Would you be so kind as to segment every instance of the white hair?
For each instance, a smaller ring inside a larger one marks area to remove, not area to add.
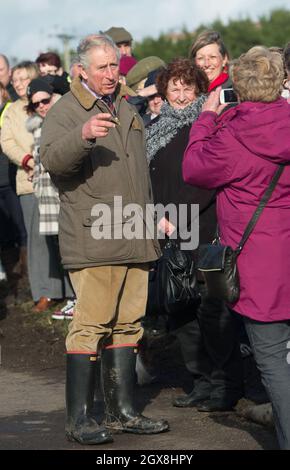
[[[91,49],[95,48],[99,48],[104,49],[109,47],[115,51],[117,57],[118,63],[120,59],[120,52],[118,48],[112,39],[108,35],[104,34],[90,34],[81,40],[77,48],[78,62],[82,65],[84,69],[88,68],[89,64],[89,60],[88,53]]]

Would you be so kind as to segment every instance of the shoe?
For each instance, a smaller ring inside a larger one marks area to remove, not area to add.
[[[200,412],[216,412],[221,411],[219,412],[228,411],[233,411],[235,406],[236,406],[238,400],[233,400],[218,398],[212,398],[214,399],[207,400],[197,406],[197,410]]]
[[[193,389],[191,393],[187,395],[182,395],[175,398],[172,403],[174,407],[180,407],[184,408],[189,407],[196,407],[202,404],[203,402],[208,401],[209,397],[209,394],[203,395],[200,393],[198,393]]]
[[[38,302],[32,309],[33,312],[40,313],[45,311],[53,305],[55,301],[46,297],[41,297]]]
[[[65,306],[60,309],[61,310],[57,310],[52,314],[52,318],[58,320],[64,320],[64,319],[68,320],[72,320],[74,311],[75,303],[76,305],[76,301],[75,299],[73,300],[68,300]]]

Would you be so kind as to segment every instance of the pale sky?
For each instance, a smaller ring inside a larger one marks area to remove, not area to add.
[[[267,15],[271,10],[279,8],[286,8],[290,10],[290,0],[124,0],[0,0],[1,10],[1,30],[0,53],[6,54],[10,60],[15,56],[20,60],[26,59],[34,60],[40,52],[46,52],[49,47],[62,51],[62,43],[55,35],[62,34],[68,34],[76,37],[69,42],[74,49],[81,38],[87,34],[105,30],[113,26],[122,26],[130,31],[135,40],[140,40],[147,36],[157,37],[162,32],[177,31],[185,27],[190,31],[202,24],[207,24],[217,19],[226,22],[230,19],[240,19],[250,16],[253,20],[262,15]],[[285,37],[285,42],[290,39]]]

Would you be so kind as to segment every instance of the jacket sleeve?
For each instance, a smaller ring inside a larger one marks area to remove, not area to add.
[[[25,155],[31,153],[32,147],[29,145],[27,145],[26,152],[24,148],[26,143],[22,142],[23,146],[20,146],[15,138],[14,133],[17,127],[15,123],[15,119],[16,119],[13,115],[13,110],[9,107],[5,112],[3,119],[3,123],[1,131],[1,144],[2,150],[9,158],[14,163],[18,166],[22,167],[22,161]]]
[[[183,179],[186,183],[210,189],[218,188],[223,186],[232,181],[234,170],[235,160],[233,156],[235,144],[233,138],[228,130],[221,123],[217,124],[217,120],[218,116],[214,112],[204,111],[193,124],[190,132],[188,145],[185,151],[182,166]]]
[[[58,102],[50,111],[47,115],[42,128],[40,152],[40,160],[47,171],[57,176],[69,176],[79,171],[84,159],[92,148],[92,144],[83,140],[81,136],[83,124],[75,124],[65,112],[61,107],[57,107]]]

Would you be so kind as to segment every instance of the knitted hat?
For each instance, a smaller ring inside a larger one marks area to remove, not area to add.
[[[120,69],[120,74],[126,76],[127,74],[137,62],[137,61],[134,57],[130,56],[121,56],[120,60],[119,71]]]
[[[27,88],[27,95],[28,99],[31,99],[34,94],[41,91],[46,92],[51,95],[53,94],[53,89],[51,85],[45,79],[41,78],[36,78],[31,81]]]
[[[43,79],[47,80],[47,81],[53,89],[53,92],[58,94],[63,95],[69,91],[70,91],[70,89],[69,76],[67,72],[63,72],[62,76],[56,75],[46,75]]]
[[[121,27],[112,27],[105,31],[104,30],[104,34],[110,36],[115,43],[116,44],[126,42],[131,42],[133,39],[131,35],[125,28]]]
[[[131,69],[127,75],[126,80],[127,85],[135,91],[134,89],[139,82],[147,78],[148,74],[154,70],[161,67],[165,67],[165,62],[157,56],[150,56],[141,60]]]

